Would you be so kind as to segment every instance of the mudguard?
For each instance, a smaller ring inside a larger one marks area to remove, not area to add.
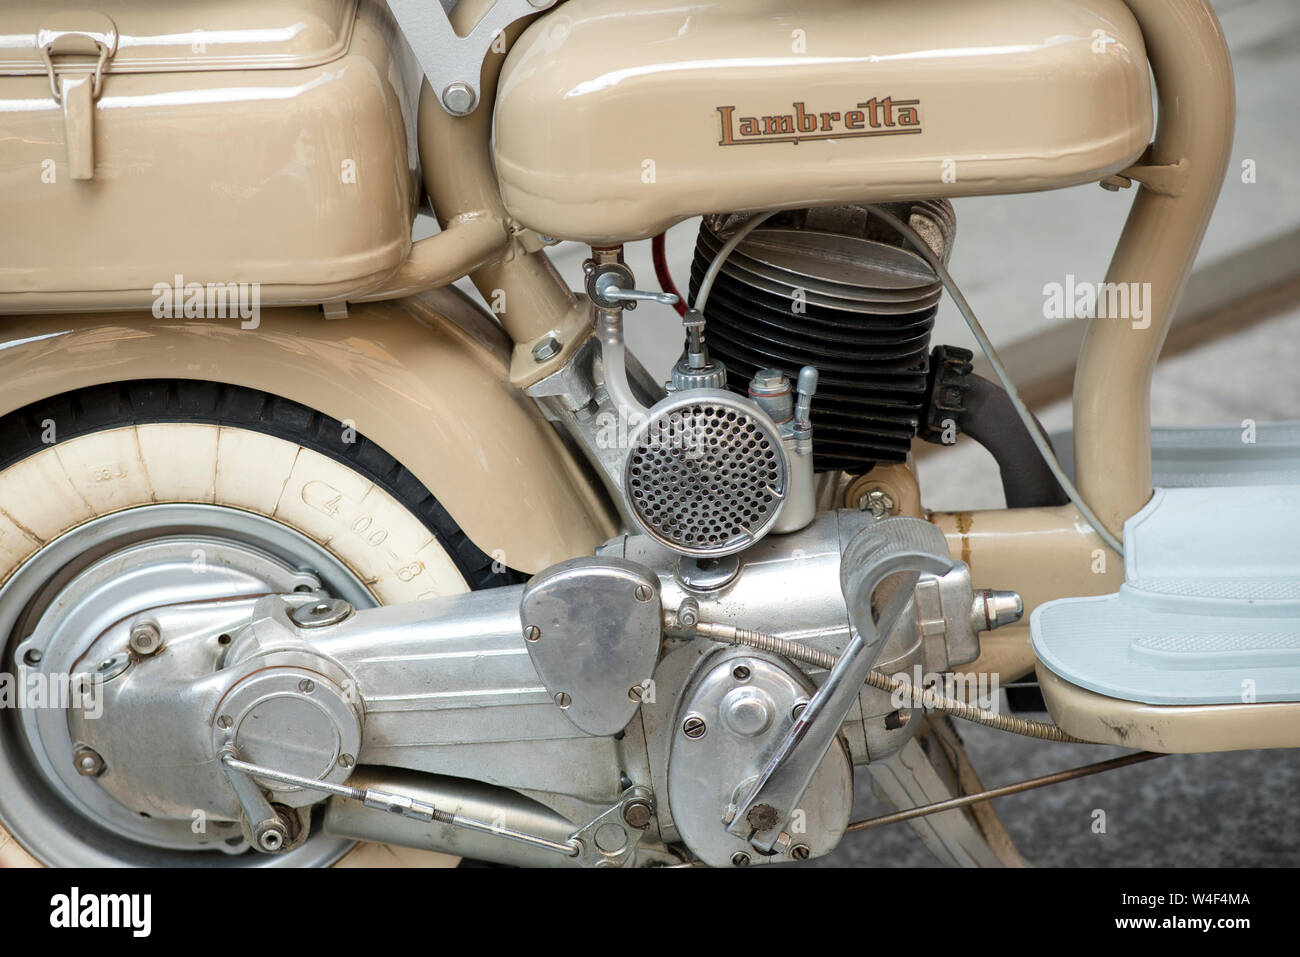
[[[183,378],[226,383],[262,390],[306,405],[350,425],[395,457],[423,482],[477,546],[512,567],[530,574],[561,560],[589,553],[617,530],[609,504],[534,405],[508,384],[510,344],[500,327],[456,290],[448,287],[408,299],[350,305],[347,317],[328,319],[317,306],[265,309],[254,319],[167,319],[145,312],[19,316],[0,319],[0,415],[44,398],[91,386],[138,379]]]

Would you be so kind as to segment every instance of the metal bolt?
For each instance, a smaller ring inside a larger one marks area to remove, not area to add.
[[[43,657],[42,652],[38,649],[33,648],[26,651],[23,656],[23,662],[27,665],[33,667],[39,665]]]
[[[645,690],[643,685],[634,685],[629,689],[628,694],[629,699],[636,702],[641,702]]]
[[[623,809],[623,820],[630,826],[639,830],[643,830],[649,826],[653,815],[652,809],[649,803],[643,800],[634,800],[625,805]]]
[[[524,636],[527,641],[534,642],[540,639],[541,635],[541,632],[539,627],[535,625],[529,625],[524,630]]]
[[[79,774],[89,777],[96,777],[103,773],[106,768],[103,758],[95,751],[88,747],[80,747],[74,753],[74,766]]]
[[[731,860],[732,866],[741,867],[747,866],[751,863],[749,855],[743,852],[738,852],[732,855]]]
[[[977,631],[992,630],[1019,621],[1024,614],[1024,605],[1020,596],[1014,591],[982,589],[975,593],[971,617],[972,627]]]
[[[258,827],[254,835],[256,845],[261,850],[268,853],[275,853],[281,850],[289,839],[288,829],[283,822],[278,820],[273,822],[267,822]]]
[[[220,715],[217,720],[217,725],[219,729],[227,730],[233,726],[233,719],[228,715]]]
[[[682,602],[678,609],[677,616],[679,624],[685,628],[693,628],[698,624],[699,618],[699,605],[697,600],[693,598],[686,598]]]
[[[766,394],[788,391],[790,386],[789,380],[781,370],[772,368],[764,368],[757,371],[750,381],[750,391]]]
[[[325,598],[318,601],[306,603],[295,608],[290,612],[290,618],[297,627],[307,629],[327,627],[341,622],[351,616],[353,609],[352,605],[345,600],[336,598]]]
[[[749,679],[751,675],[751,670],[747,667],[742,665],[736,667],[733,671],[733,677],[738,681],[745,681]]]
[[[561,351],[561,343],[554,335],[548,335],[533,346],[532,351],[533,358],[537,362],[545,362],[557,356]]]
[[[566,709],[571,706],[572,701],[571,697],[567,692],[561,691],[554,696],[555,703],[562,710]]]
[[[131,650],[141,656],[150,656],[154,654],[162,647],[162,636],[157,624],[151,621],[138,622],[131,628],[128,643]]]
[[[355,758],[350,754],[344,753],[339,756],[337,764],[342,768],[349,769],[355,764]]]
[[[311,679],[303,678],[298,682],[298,690],[305,694],[309,694],[313,692],[315,688],[315,683]]]
[[[895,509],[895,502],[884,489],[877,487],[870,489],[858,497],[858,510],[870,511],[874,518],[880,519],[892,514]]]
[[[468,114],[474,109],[476,102],[476,96],[472,88],[466,83],[458,81],[448,85],[444,90],[442,96],[443,105],[449,113],[460,116]]]
[[[636,587],[634,594],[636,599],[641,602],[646,602],[651,600],[654,596],[654,591],[649,585],[641,584]]]
[[[811,854],[811,850],[808,844],[796,844],[790,848],[790,854],[793,859],[798,860],[805,860],[809,858]]]
[[[682,728],[683,733],[689,738],[696,739],[703,737],[707,731],[707,727],[704,719],[697,715],[691,715],[684,720]]]

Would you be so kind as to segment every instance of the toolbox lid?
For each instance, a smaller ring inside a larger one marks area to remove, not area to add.
[[[110,30],[116,45],[103,65],[104,73],[182,72],[224,70],[304,68],[330,62],[348,50],[358,0],[106,0],[16,0],[0,6],[0,75],[46,74],[47,64],[41,49],[52,36],[69,33],[102,37]]]

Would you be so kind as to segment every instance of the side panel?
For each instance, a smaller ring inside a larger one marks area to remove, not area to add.
[[[495,160],[506,208],[523,224],[550,235],[599,243],[648,237],[693,214],[854,202],[1032,191],[1093,181],[1130,165],[1148,144],[1153,121],[1148,68],[1141,32],[1122,0],[570,0],[526,29],[503,66],[496,116]]]
[[[411,225],[418,199],[414,125],[416,84],[405,70],[396,29],[379,0],[350,5],[339,12],[342,49],[323,47],[324,63],[293,51],[313,32],[307,4],[272,4],[258,15],[279,27],[235,29],[221,0],[204,0],[152,14],[146,5],[119,0],[102,5],[137,32],[124,32],[86,130],[93,144],[93,179],[72,179],[64,117],[38,55],[35,75],[5,75],[5,58],[6,40],[27,39],[31,9],[0,10],[0,218],[10,227],[0,234],[0,313],[150,308],[159,284],[258,282],[262,304],[313,304],[371,290],[403,264],[411,250]],[[242,56],[222,52],[228,36],[272,39]],[[166,41],[160,36],[180,18],[193,30]],[[158,45],[154,58],[141,64],[140,49]]]
[[[496,326],[452,290],[440,290],[420,298],[352,306],[349,317],[327,321],[315,307],[263,310],[256,328],[243,329],[239,320],[167,320],[140,313],[16,317],[0,321],[0,415],[48,396],[94,385],[147,378],[192,378],[260,389],[298,402],[350,424],[404,464],[426,485],[480,549],[523,571],[535,572],[554,562],[590,552],[616,531],[605,501],[534,406],[508,384],[509,346]]]

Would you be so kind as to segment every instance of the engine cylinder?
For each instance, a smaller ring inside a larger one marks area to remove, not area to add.
[[[726,364],[729,388],[743,394],[753,374],[763,367],[776,367],[793,378],[805,364],[816,366],[821,376],[812,407],[815,470],[862,473],[878,462],[904,461],[926,402],[929,343],[942,287],[931,268],[892,227],[859,205],[782,211],[765,222],[733,250],[717,277],[705,308],[710,352]],[[955,234],[955,213],[947,200],[884,204],[889,211],[908,222],[946,263]],[[705,216],[699,232],[691,276],[692,301],[707,268],[731,232],[749,217],[744,213]]]

